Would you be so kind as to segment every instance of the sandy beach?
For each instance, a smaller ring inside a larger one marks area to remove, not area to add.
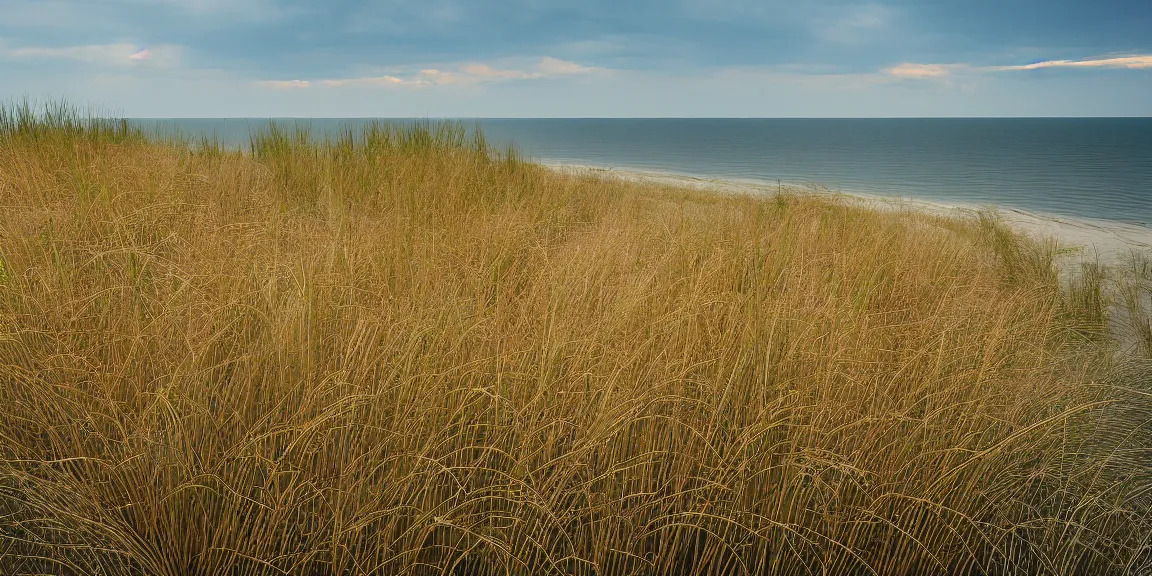
[[[1083,257],[1098,257],[1102,264],[1114,264],[1132,250],[1152,250],[1152,228],[1118,221],[1073,217],[1025,210],[1002,206],[994,206],[1005,222],[1033,237],[1043,239],[1055,239],[1065,254],[1063,258],[1078,261]],[[703,178],[670,173],[597,167],[585,165],[544,163],[550,168],[565,173],[608,177],[628,181],[677,186],[727,193],[769,194],[784,191],[807,194],[828,195],[880,209],[893,210],[913,210],[943,215],[963,215],[988,206],[859,193],[830,189],[814,185],[779,184],[750,180]]]

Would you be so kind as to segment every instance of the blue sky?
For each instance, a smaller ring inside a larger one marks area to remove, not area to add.
[[[985,0],[889,1],[614,0],[380,0],[0,0],[0,98],[67,99],[132,117],[290,116],[575,117],[699,116],[714,117],[1039,116],[1152,116],[1152,1]]]

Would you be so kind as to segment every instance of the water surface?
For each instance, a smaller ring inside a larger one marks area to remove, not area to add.
[[[579,164],[726,179],[745,179],[773,183],[816,183],[836,190],[971,204],[990,204],[1075,217],[1113,220],[1152,226],[1152,118],[1120,119],[500,119],[464,120],[470,125],[479,125],[493,142],[502,145],[514,142],[522,152],[542,162]],[[148,129],[217,138],[229,146],[245,145],[251,132],[267,126],[269,119],[135,120]],[[344,128],[364,126],[365,119],[296,119],[275,122],[308,127],[316,135],[331,134]]]

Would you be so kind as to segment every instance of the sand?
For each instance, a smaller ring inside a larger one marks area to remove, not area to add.
[[[1070,217],[999,206],[997,210],[1006,222],[1017,230],[1039,239],[1055,239],[1063,254],[1062,259],[1079,261],[1085,258],[1098,258],[1101,263],[1107,265],[1115,264],[1133,250],[1152,251],[1152,228],[1115,221]],[[551,164],[549,168],[566,173],[587,175],[729,193],[769,194],[783,191],[834,196],[841,199],[880,209],[899,210],[913,210],[944,215],[962,215],[987,207],[974,205],[836,191],[816,186],[781,185],[757,181],[701,178],[667,173],[613,169],[571,164]]]

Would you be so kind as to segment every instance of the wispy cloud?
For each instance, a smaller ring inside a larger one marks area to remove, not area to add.
[[[55,47],[26,47],[6,48],[0,45],[0,58],[13,59],[50,59],[75,61],[104,66],[142,66],[170,68],[179,66],[183,58],[184,48],[174,45],[161,45],[146,47],[124,43]]]
[[[1044,61],[1025,65],[1009,66],[1001,66],[997,70],[1011,71],[1066,67],[1077,68],[1120,68],[1139,69],[1152,68],[1152,55],[1134,55],[1130,56],[1076,60],[1058,60]]]
[[[305,88],[308,88],[312,86],[312,82],[304,80],[267,80],[255,82],[257,85],[262,87],[281,90]]]
[[[955,65],[904,63],[882,70],[885,74],[899,78],[914,79],[927,79],[944,77],[950,74]]]
[[[335,79],[327,79],[319,81],[320,85],[332,87],[353,86],[374,86],[379,87],[394,86],[419,83],[414,79],[405,79],[395,76],[385,75],[383,76],[366,77]],[[312,84],[309,82],[296,80],[296,87],[307,87]],[[424,71],[421,74],[438,72],[434,70]]]
[[[549,57],[544,57],[531,66],[520,68],[498,68],[482,63],[467,63],[455,65],[448,70],[432,69],[424,69],[414,73],[402,75],[388,75],[347,78],[325,79],[316,81],[300,80],[271,80],[256,82],[261,86],[274,89],[288,89],[307,88],[317,85],[328,87],[341,87],[356,86],[367,87],[426,86],[472,84],[517,80],[526,80],[593,73],[604,69],[581,65],[577,63]]]
[[[1049,68],[1107,68],[1152,69],[1152,55],[1131,55],[1113,57],[1076,60],[1052,60],[1023,65],[978,66],[961,63],[947,64],[934,64],[904,63],[881,70],[883,74],[900,79],[922,80],[941,79],[958,72],[990,73],[1035,70]]]

